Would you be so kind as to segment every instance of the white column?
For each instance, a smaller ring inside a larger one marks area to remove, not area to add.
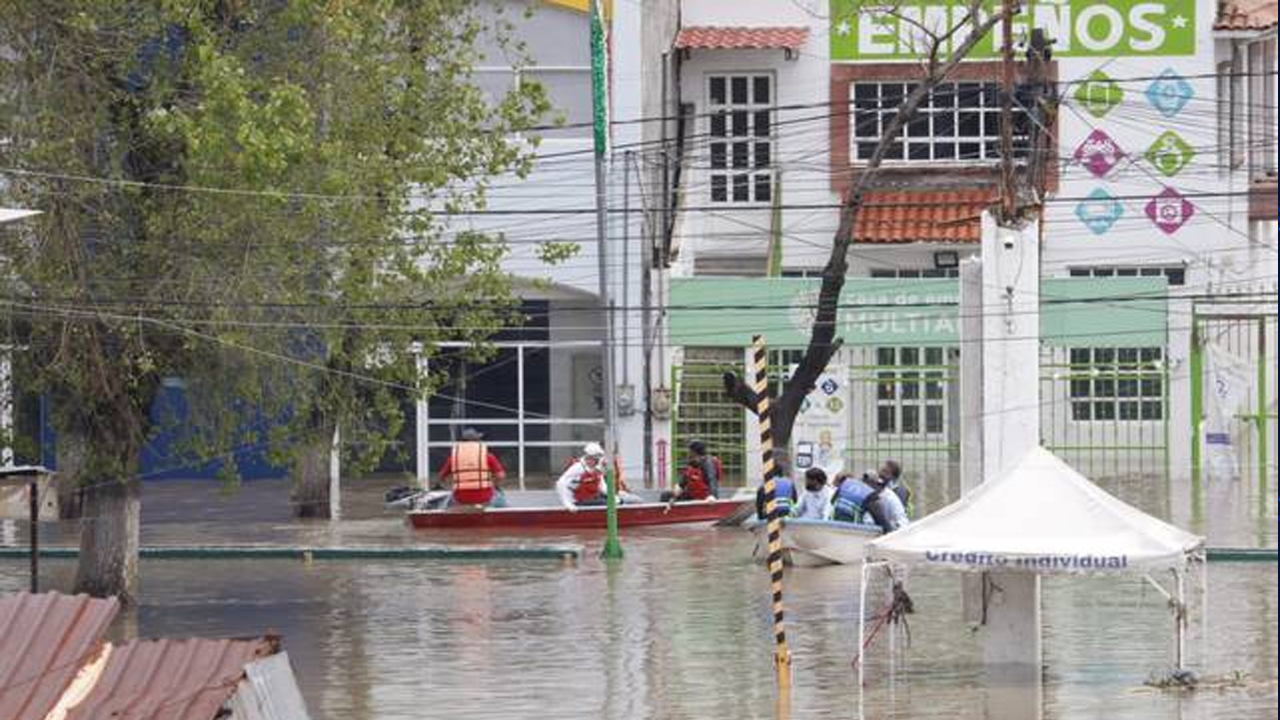
[[[430,487],[429,476],[430,472],[429,461],[429,408],[428,399],[424,393],[420,391],[415,402],[415,472],[418,485],[424,489]],[[416,356],[417,370],[419,384],[425,383],[428,375],[428,358],[421,352]]]
[[[961,448],[961,493],[966,494],[983,481],[983,374],[982,317],[983,286],[982,261],[978,258],[968,258],[960,264],[959,308],[960,318],[960,351],[959,374],[960,418],[952,420],[959,423]]]
[[[1039,227],[1034,220],[1019,228],[1000,227],[989,212],[982,216],[982,446],[982,479],[998,476],[1040,443],[1040,418]],[[1039,682],[1042,660],[1042,637],[1039,575],[1018,573],[991,573],[983,632],[984,658],[988,671],[1010,673],[1020,681]]]
[[[14,462],[13,438],[14,426],[14,405],[12,375],[12,347],[4,347],[0,352],[0,465],[11,466]]]
[[[516,347],[517,357],[517,426],[518,438],[517,442],[518,460],[518,481],[520,491],[525,490],[526,463],[525,451],[525,363],[524,344]]]

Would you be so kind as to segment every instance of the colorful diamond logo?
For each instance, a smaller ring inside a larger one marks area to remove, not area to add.
[[[1169,130],[1160,135],[1147,150],[1145,157],[1156,169],[1167,177],[1171,177],[1182,171],[1190,162],[1195,154],[1194,149],[1176,132]]]
[[[1101,118],[1113,109],[1123,101],[1124,91],[1110,76],[1100,70],[1095,70],[1078,88],[1074,95],[1075,100],[1088,112],[1096,117]]]
[[[1149,85],[1145,93],[1149,103],[1166,117],[1172,117],[1178,114],[1194,96],[1194,91],[1191,85],[1180,75],[1172,69],[1166,69],[1158,78]]]
[[[1194,205],[1190,202],[1178,191],[1170,187],[1165,187],[1163,191],[1151,199],[1145,207],[1146,214],[1157,227],[1167,234],[1172,234],[1181,228],[1195,213]]]
[[[1096,235],[1102,235],[1109,231],[1124,213],[1123,206],[1113,195],[1103,188],[1096,188],[1087,197],[1076,206],[1075,213],[1079,220]]]
[[[1104,131],[1096,128],[1077,148],[1074,155],[1075,161],[1096,177],[1100,178],[1104,177],[1117,166],[1125,154],[1114,140]]]

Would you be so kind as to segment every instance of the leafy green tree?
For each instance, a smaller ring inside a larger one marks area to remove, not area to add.
[[[482,37],[499,37],[508,59],[522,60],[508,21],[481,12],[468,0],[155,0],[0,0],[0,199],[45,211],[38,220],[0,234],[4,311],[25,331],[22,388],[51,396],[56,426],[84,502],[77,590],[132,599],[136,593],[140,451],[157,429],[148,414],[164,377],[184,378],[190,400],[189,454],[233,461],[233,444],[262,443],[293,468],[303,490],[326,463],[334,427],[341,427],[348,466],[357,471],[383,454],[401,429],[405,394],[429,391],[438,378],[419,378],[413,348],[428,352],[441,339],[483,342],[495,329],[518,322],[518,306],[499,264],[507,250],[500,238],[449,230],[448,213],[484,208],[486,185],[500,173],[529,171],[533,143],[520,138],[550,110],[542,89],[530,82],[499,99],[488,99],[472,79]],[[271,430],[242,436],[250,415],[273,421]]]

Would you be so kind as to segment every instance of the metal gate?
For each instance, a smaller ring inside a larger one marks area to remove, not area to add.
[[[1230,432],[1242,476],[1255,479],[1260,510],[1264,511],[1272,500],[1270,490],[1276,476],[1276,434],[1272,429],[1277,417],[1276,383],[1277,341],[1277,316],[1273,306],[1269,311],[1243,312],[1224,304],[1200,303],[1194,311],[1190,355],[1191,425],[1190,432],[1193,486],[1198,489],[1204,473],[1205,420],[1208,410],[1206,382],[1208,347],[1213,346],[1241,362],[1248,364],[1250,376],[1243,405],[1235,415]]]
[[[1170,379],[1166,346],[1123,347],[1105,346],[1087,347],[1044,346],[1041,355],[1041,435],[1043,444],[1089,478],[1169,477]]]
[[[874,467],[887,458],[895,458],[914,471],[932,473],[945,470],[958,461],[959,444],[958,409],[958,353],[955,345],[928,345],[924,346],[861,346],[848,349],[851,393],[851,444],[847,467],[857,470]]]
[[[746,484],[746,434],[745,410],[725,394],[722,377],[725,372],[743,373],[742,352],[736,348],[701,348],[685,347],[683,362],[672,369],[672,384],[675,400],[672,416],[673,442],[670,452],[671,479],[677,478],[685,456],[685,449],[690,441],[698,439],[705,443],[709,452],[720,457],[725,476],[721,483],[729,487]]]

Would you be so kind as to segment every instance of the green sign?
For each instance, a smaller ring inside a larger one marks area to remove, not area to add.
[[[673,278],[670,291],[670,342],[677,346],[749,347],[752,334],[763,333],[773,347],[800,347],[806,344],[817,305],[819,280],[787,278]],[[1041,334],[1045,342],[1065,346],[1164,346],[1166,339],[1166,286],[1164,278],[1045,278],[1042,284]],[[838,315],[838,334],[847,345],[906,345],[957,344],[959,337],[958,281],[954,279],[927,279],[915,280],[848,278],[842,295]]]
[[[1054,42],[1054,57],[1192,56],[1195,50],[1196,0],[1030,0],[1014,18],[1013,37],[1026,38],[1030,28],[1043,29]],[[965,22],[968,10],[965,0],[894,0],[890,2],[869,2],[865,0],[830,0],[830,51],[832,60],[908,60],[926,56],[935,36],[946,36],[949,30]],[[999,57],[1001,32],[998,26],[976,45],[969,57],[976,59]],[[965,38],[966,30],[953,33],[941,48],[944,54]],[[992,1],[984,4],[985,13],[999,13],[1001,5]]]
[[[1182,171],[1193,159],[1195,151],[1182,137],[1172,130],[1168,130],[1158,137],[1147,150],[1145,157],[1157,170],[1167,177],[1171,177]]]
[[[1122,102],[1124,94],[1123,89],[1109,76],[1101,70],[1095,70],[1077,89],[1074,96],[1078,104],[1095,117],[1101,118]]]

